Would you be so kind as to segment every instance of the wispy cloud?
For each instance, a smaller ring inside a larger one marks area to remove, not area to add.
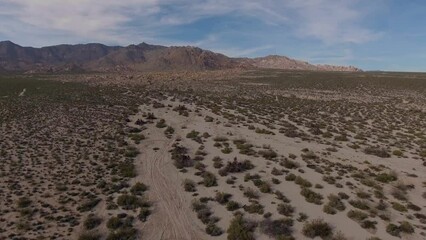
[[[0,0],[0,21],[8,20],[10,26],[16,27],[14,35],[18,34],[19,29],[23,34],[32,34],[36,31],[59,35],[96,41],[111,42],[126,44],[138,39],[153,39],[173,27],[190,24],[204,18],[233,15],[253,18],[268,25],[285,26],[293,30],[289,33],[302,38],[311,38],[319,40],[325,43],[362,43],[376,39],[380,34],[362,25],[361,22],[363,15],[354,3],[362,0],[348,1],[320,0],[238,0],[234,1],[224,0],[106,0],[99,1],[93,0]],[[3,36],[11,35],[9,28],[2,28],[0,31]],[[128,24],[138,22],[137,27]]]

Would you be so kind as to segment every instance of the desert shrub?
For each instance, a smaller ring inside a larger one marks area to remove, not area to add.
[[[390,172],[388,173],[381,173],[377,175],[375,179],[380,182],[387,183],[394,181],[396,181],[398,179],[396,173],[394,172]]]
[[[259,179],[260,183],[261,184],[256,185],[259,189],[260,192],[265,193],[270,193],[272,190],[270,184],[264,181],[260,181]]]
[[[398,211],[402,212],[406,212],[407,210],[407,208],[403,205],[399,203],[395,202],[392,203],[392,208]]]
[[[368,218],[368,214],[365,213],[361,211],[357,210],[350,210],[349,212],[348,210],[347,216],[352,219],[356,221],[361,221],[367,218]]]
[[[97,233],[91,232],[84,232],[86,233],[82,233],[78,238],[78,240],[97,240],[101,239],[101,235]]]
[[[229,200],[232,196],[231,194],[222,192],[217,192],[215,198],[215,199],[218,203],[223,205],[224,204],[229,202]]]
[[[259,196],[258,192],[253,189],[249,188],[247,188],[244,192],[244,196],[249,197],[247,198],[258,199],[259,197]]]
[[[349,195],[347,195],[347,194],[343,192],[339,192],[338,195],[340,199],[349,199]]]
[[[305,223],[302,230],[303,234],[307,237],[312,238],[318,237],[325,238],[332,236],[333,231],[332,227],[321,219],[315,219],[311,221],[306,223]]]
[[[138,182],[136,183],[131,187],[130,192],[135,195],[142,195],[143,193],[144,192],[148,190],[148,186],[143,183]]]
[[[277,153],[274,151],[270,149],[266,149],[268,150],[263,150],[257,151],[259,152],[257,153],[266,159],[270,160],[275,158],[277,157]]]
[[[261,134],[275,135],[275,133],[266,129],[264,129],[256,128],[255,131],[256,133]]]
[[[203,182],[204,186],[209,187],[217,186],[217,179],[215,175],[213,173],[209,172],[205,172],[202,174],[203,180]]]
[[[249,205],[247,205],[243,206],[243,209],[247,212],[253,214],[253,213],[262,214],[264,213],[264,206],[256,202],[253,202]]]
[[[332,207],[340,211],[342,211],[346,209],[346,208],[343,202],[342,202],[340,197],[333,194],[330,194],[328,197],[329,203]]]
[[[28,197],[22,197],[18,199],[17,203],[17,207],[20,208],[25,208],[30,206],[32,202]]]
[[[213,122],[214,118],[213,120],[213,117],[209,116],[205,116],[204,120],[207,122]]]
[[[123,177],[132,178],[136,176],[136,173],[135,166],[132,162],[126,161],[124,162],[119,164],[118,168],[119,170],[119,174]]]
[[[292,173],[288,174],[285,178],[286,181],[294,181],[296,179],[296,175]]]
[[[313,203],[317,205],[321,205],[322,203],[323,196],[322,195],[311,190],[307,188],[302,188],[301,193],[302,196],[304,196],[306,201],[310,203]]]
[[[277,210],[279,214],[281,214],[285,216],[291,216],[294,212],[294,207],[287,203],[282,203],[277,206]]]
[[[405,233],[410,234],[414,233],[414,228],[410,223],[406,221],[402,221],[400,224],[399,228],[401,232]]]
[[[274,167],[271,171],[271,174],[276,176],[283,175],[283,172],[282,171],[277,169],[277,168]]]
[[[183,182],[183,186],[185,191],[190,192],[195,192],[197,191],[195,182],[189,179],[185,179]]]
[[[245,220],[242,215],[237,215],[231,220],[229,228],[227,230],[228,235],[227,238],[229,240],[255,240],[253,233],[254,231],[254,226]]]
[[[142,207],[140,210],[138,215],[137,216],[137,217],[140,221],[145,222],[150,214],[151,214],[151,209],[150,211],[149,207]]]
[[[403,156],[403,152],[400,150],[395,150],[391,153],[396,156],[401,157]]]
[[[412,210],[415,211],[421,211],[422,208],[410,202],[407,204],[407,208]]]
[[[166,135],[172,135],[175,131],[175,129],[173,127],[169,126],[168,126],[164,132]]]
[[[85,201],[79,206],[77,208],[78,211],[83,212],[89,211],[96,207],[101,200],[100,198],[94,198]]]
[[[370,196],[372,195],[368,193],[361,190],[358,190],[356,194],[359,198],[364,199],[372,197]]]
[[[376,221],[364,220],[366,221],[362,221],[361,224],[360,224],[362,228],[367,229],[376,229],[376,225],[377,223]]]
[[[348,139],[346,135],[338,135],[340,136],[335,136],[334,140],[339,141],[348,141]]]
[[[275,193],[277,199],[280,200],[285,203],[289,203],[290,201],[283,193],[277,190],[273,193]]]
[[[400,190],[396,188],[393,188],[391,192],[391,195],[395,198],[402,201],[406,201],[407,199],[407,197],[406,192]]]
[[[238,202],[234,201],[229,201],[228,203],[227,201],[226,208],[229,211],[234,211],[240,208],[240,204]]]
[[[165,120],[164,119],[160,119],[156,124],[156,127],[159,128],[164,128],[168,126],[165,124]]]
[[[292,228],[293,224],[293,220],[288,218],[284,219],[273,220],[267,219],[263,220],[260,224],[260,228],[261,232],[267,235],[276,239],[285,239],[285,237],[290,237],[292,234],[293,230]]]
[[[220,151],[225,154],[229,154],[232,153],[233,149],[227,146],[225,148]]]
[[[176,145],[171,151],[172,157],[173,161],[174,159],[174,164],[176,167],[176,168],[180,169],[188,167],[192,167],[194,166],[194,162],[187,154],[187,149],[184,147]]]
[[[276,178],[272,178],[271,180],[273,184],[279,184],[282,182],[280,180]]]
[[[201,140],[199,135],[200,133],[200,132],[193,130],[187,134],[186,137],[187,138],[198,141],[199,140]]]
[[[391,223],[389,224],[388,224],[386,228],[386,232],[393,236],[397,237],[401,236],[400,235],[401,230],[400,229],[397,225]]]
[[[309,181],[299,176],[298,175],[295,179],[295,182],[296,184],[306,188],[312,187],[312,183]]]
[[[136,149],[138,148],[132,147],[127,147],[126,151],[124,152],[124,156],[130,158],[135,158],[140,152]]]
[[[85,220],[83,224],[84,226],[87,230],[91,230],[91,229],[95,228],[101,224],[102,220],[102,219],[93,215],[89,215]]]
[[[133,134],[129,134],[129,138],[134,141],[135,144],[139,144],[141,141],[145,139],[145,136],[143,134],[139,134],[135,133]]]
[[[143,205],[143,201],[138,197],[134,195],[124,194],[122,195],[120,195],[117,199],[117,204],[123,208],[123,209],[128,210],[135,209],[142,206]]]
[[[323,176],[323,177],[322,179],[329,184],[335,184],[336,182],[335,178],[331,176]]]
[[[213,236],[219,236],[223,234],[223,230],[215,224],[214,223],[211,223],[207,224],[207,225],[205,230],[208,235]]]
[[[107,222],[106,224],[107,228],[112,229],[116,229],[120,228],[124,224],[122,220],[122,219],[118,218],[120,217],[114,216],[116,217],[111,217]]]
[[[110,232],[110,233],[107,238],[107,240],[136,240],[137,238],[137,230],[131,227],[127,227],[125,228],[121,228],[116,231]]]
[[[213,139],[215,142],[227,142],[228,140],[228,138],[226,137],[220,136],[218,136]]]
[[[280,162],[280,165],[288,169],[296,169],[300,167],[300,164],[296,162],[289,159],[284,159],[284,160]]]
[[[381,148],[377,147],[368,147],[364,149],[365,154],[374,155],[378,157],[385,158],[389,158],[391,156],[386,149]]]
[[[369,205],[365,201],[361,200],[350,200],[349,203],[350,204],[354,207],[362,210],[366,210],[370,209]]]
[[[226,166],[224,168],[220,169],[220,175],[222,176],[226,176],[228,172],[229,173],[238,173],[253,169],[254,167],[254,165],[249,160],[245,160],[241,162],[235,159],[231,162],[228,162]]]
[[[328,203],[324,205],[323,208],[323,212],[325,212],[325,213],[333,215],[337,213],[337,212],[330,203]]]

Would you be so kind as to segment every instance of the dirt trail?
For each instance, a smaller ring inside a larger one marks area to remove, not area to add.
[[[154,211],[147,222],[142,227],[142,239],[162,240],[173,239],[175,240],[205,239],[205,235],[196,223],[196,218],[190,208],[190,204],[182,191],[181,180],[176,169],[173,165],[168,151],[173,144],[173,140],[165,137],[163,132],[152,127],[149,136],[140,146],[141,155],[139,157],[137,163],[139,178],[137,181],[141,181],[149,185],[148,197],[154,204]],[[160,148],[156,151],[152,148]]]

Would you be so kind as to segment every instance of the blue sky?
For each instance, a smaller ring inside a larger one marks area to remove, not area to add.
[[[0,40],[9,40],[24,46],[44,46],[65,43],[79,43],[98,42],[110,45],[128,45],[142,42],[165,45],[192,45],[218,52],[234,57],[254,57],[272,54],[283,55],[316,63],[322,63],[357,66],[365,70],[426,71],[426,4],[425,0],[234,0],[44,0],[0,0]]]

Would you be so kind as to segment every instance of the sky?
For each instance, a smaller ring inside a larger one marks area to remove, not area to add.
[[[71,44],[97,42],[105,44],[126,46],[143,42],[169,46],[194,46],[222,53],[231,57],[255,57],[269,55],[283,55],[319,64],[353,65],[366,70],[419,71],[426,72],[426,0],[0,0],[0,41],[9,40],[23,46],[39,47],[66,43]]]

